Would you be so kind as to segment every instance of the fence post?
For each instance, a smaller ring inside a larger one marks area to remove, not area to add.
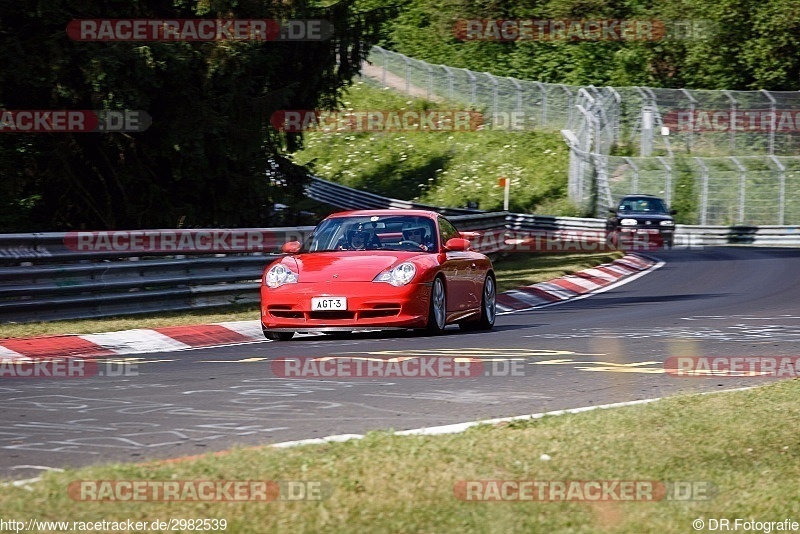
[[[386,80],[387,76],[388,64],[388,55],[385,49],[375,46],[380,52],[383,58],[382,82],[382,84],[385,88],[387,85]]]
[[[774,155],[775,131],[777,126],[776,105],[776,99],[767,91],[761,88],[760,92],[768,98],[770,102],[770,115],[771,119],[770,123],[769,142],[769,154],[770,156]]]
[[[614,87],[608,86],[605,88],[610,91],[615,102],[616,107],[612,121],[612,142],[614,145],[618,145],[620,140],[620,117],[621,97]]]
[[[671,206],[672,188],[672,181],[671,174],[672,170],[670,165],[667,162],[664,157],[658,157],[659,162],[663,165],[666,171],[665,192],[665,199],[668,206]]]
[[[596,153],[593,157],[593,161],[597,183],[597,196],[595,212],[597,216],[602,216],[607,213],[609,208],[613,206],[613,199],[608,180],[607,161],[607,157]]]
[[[470,92],[470,104],[474,106],[475,105],[477,85],[477,79],[475,75],[469,70],[463,69],[467,74],[470,80],[471,89]]]
[[[541,95],[541,120],[542,128],[546,128],[547,114],[547,98],[546,89],[543,83],[539,82],[532,82],[540,89]]]
[[[689,137],[687,143],[687,153],[691,153],[693,142],[694,128],[694,124],[696,105],[698,101],[691,95],[688,90],[682,88],[680,91],[686,96],[687,96],[690,102],[689,106],[690,110],[689,131]]]
[[[649,157],[652,151],[653,117],[653,110],[649,101],[649,96],[641,87],[635,86],[634,88],[640,95],[642,99],[642,103],[639,122],[640,130],[640,157]]]
[[[571,124],[573,116],[573,94],[566,85],[560,84],[558,86],[567,93],[567,109],[568,111],[567,124]]]
[[[484,72],[493,85],[492,92],[492,121],[494,125],[498,111],[497,107],[498,93],[498,89],[499,83],[493,75],[488,72]]]
[[[453,95],[454,75],[449,67],[444,65],[440,65],[445,71],[447,75],[448,79],[448,100],[452,102],[453,100]]]
[[[515,112],[518,117],[523,117],[523,122],[527,122],[522,114],[522,103],[523,97],[521,84],[516,79],[512,77],[508,77],[515,87],[516,91],[516,95]],[[511,117],[510,124],[516,122]]]
[[[785,217],[785,205],[786,201],[785,192],[785,174],[786,168],[775,155],[770,155],[769,157],[779,170],[779,208],[778,225],[783,226]]]
[[[730,153],[735,155],[736,149],[736,133],[735,128],[732,127],[732,123],[734,122],[737,110],[737,103],[738,103],[729,90],[722,90],[722,93],[726,95],[730,101],[730,116],[729,120],[730,128],[729,127],[730,133]]]
[[[431,95],[434,94],[432,84],[433,86],[433,65],[426,62],[425,65],[427,66],[428,74],[428,81],[427,94],[426,96],[427,100],[431,100]]]
[[[405,63],[405,93],[410,95],[410,79],[409,81],[410,73],[409,71],[410,67],[410,59],[408,56],[402,55],[402,57]]]
[[[702,179],[701,202],[701,218],[700,225],[707,225],[708,197],[708,185],[709,176],[708,169],[701,159],[695,156],[695,160],[702,170]]]
[[[631,193],[639,193],[638,187],[639,175],[639,170],[637,166],[633,162],[630,158],[626,157],[624,159],[630,166],[633,170],[633,178],[631,188]]]
[[[732,156],[730,158],[737,167],[740,173],[739,189],[738,224],[743,224],[744,220],[745,201],[746,175],[746,168],[739,162],[737,158]]]

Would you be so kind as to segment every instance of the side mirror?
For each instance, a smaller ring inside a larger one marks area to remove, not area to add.
[[[616,215],[617,213],[617,209],[613,208],[609,208],[608,212],[609,211],[612,214]]]
[[[298,241],[289,241],[291,242],[284,243],[281,248],[282,252],[290,254],[294,254],[299,252],[302,246],[302,244]]]
[[[462,238],[450,238],[445,244],[444,248],[449,251],[467,251],[470,247],[470,241]]]
[[[671,209],[669,213],[672,215],[676,215],[678,212],[679,211],[675,209]]]

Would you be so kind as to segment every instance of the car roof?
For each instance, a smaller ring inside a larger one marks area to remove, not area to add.
[[[621,198],[621,200],[627,199],[644,198],[650,198],[659,199],[663,200],[663,198],[655,195],[647,194],[629,194],[631,195],[626,195]]]
[[[332,218],[358,216],[380,216],[384,217],[389,216],[409,216],[426,217],[434,219],[440,215],[435,212],[427,210],[401,209],[380,209],[376,210],[355,210],[332,213],[328,218]]]

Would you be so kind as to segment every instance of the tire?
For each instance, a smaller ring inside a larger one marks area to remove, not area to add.
[[[439,335],[444,331],[446,324],[446,297],[444,283],[441,277],[435,278],[431,288],[431,292],[428,315],[428,320],[426,328],[426,333],[433,335]]]
[[[492,275],[487,275],[483,287],[481,305],[481,316],[478,322],[459,323],[462,330],[470,331],[483,330],[491,330],[494,325],[496,317],[496,283]]]
[[[291,340],[295,333],[293,332],[281,332],[262,330],[266,338],[270,340],[277,341],[287,341]]]
[[[333,331],[329,332],[323,332],[324,335],[333,338],[345,338],[351,335],[352,335],[353,331]]]

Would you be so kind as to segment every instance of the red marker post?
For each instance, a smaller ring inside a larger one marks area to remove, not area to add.
[[[498,186],[505,188],[504,189],[504,203],[503,207],[504,211],[508,211],[509,209],[510,180],[511,179],[504,177],[498,178]]]

